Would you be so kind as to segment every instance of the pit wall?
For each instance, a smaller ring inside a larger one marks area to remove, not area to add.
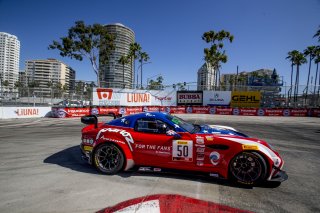
[[[189,114],[193,113],[198,114],[205,114],[228,115],[251,116],[285,116],[316,117],[320,117],[320,108],[308,109],[291,109],[285,108],[281,109],[259,108],[238,108],[226,107],[222,108],[218,107],[194,106],[173,106],[167,107],[161,106],[146,106],[142,107],[101,107],[79,108],[74,107],[66,108],[68,107],[60,108],[52,108],[52,114],[56,117],[60,118],[71,117],[79,117],[91,114],[102,115],[114,114],[115,115],[119,114],[126,115],[134,114],[142,112],[146,112],[159,111],[165,112],[173,114]]]
[[[35,118],[46,117],[50,117],[52,116],[51,111],[51,107],[0,107],[0,119],[20,118]]]

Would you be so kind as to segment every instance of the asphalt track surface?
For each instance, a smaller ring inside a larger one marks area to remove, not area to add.
[[[271,143],[280,153],[286,162],[284,168],[290,178],[279,186],[269,185],[259,187],[247,188],[233,185],[226,181],[190,176],[171,174],[162,174],[131,172],[123,172],[118,175],[110,176],[103,175],[81,160],[79,149],[80,137],[80,130],[84,125],[80,123],[80,118],[64,119],[52,119],[48,118],[28,119],[0,120],[0,212],[93,212],[129,199],[156,194],[178,194],[254,212],[320,212],[320,119],[316,118],[221,116],[214,115],[179,115],[187,120],[201,124],[206,123],[229,125],[251,136],[263,139]]]

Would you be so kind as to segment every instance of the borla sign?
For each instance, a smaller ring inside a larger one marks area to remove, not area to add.
[[[177,94],[177,104],[180,105],[202,105],[203,103],[203,92],[201,91],[178,91]]]

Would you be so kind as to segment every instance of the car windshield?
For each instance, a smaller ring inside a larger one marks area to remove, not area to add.
[[[190,133],[194,133],[200,130],[200,127],[197,125],[196,125],[189,123],[186,121],[178,117],[170,115],[167,115],[166,118],[183,129],[189,132]]]

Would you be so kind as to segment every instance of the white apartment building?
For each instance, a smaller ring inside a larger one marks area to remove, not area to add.
[[[73,86],[75,81],[75,71],[70,67],[64,63],[55,59],[47,59],[43,60],[32,60],[26,61],[25,65],[27,86],[33,87],[29,85],[36,85],[34,88],[35,95],[46,97],[51,97],[53,90],[57,90],[57,85],[61,84],[61,86],[66,88],[65,94],[68,94]]]
[[[16,91],[14,85],[15,87],[15,82],[19,81],[18,80],[19,74],[19,70],[20,48],[20,42],[16,36],[4,32],[0,32],[0,93],[10,91]]]
[[[216,77],[214,68],[208,63],[206,63],[208,62],[204,63],[198,71],[197,74],[197,90],[213,90],[215,86],[215,77]]]

